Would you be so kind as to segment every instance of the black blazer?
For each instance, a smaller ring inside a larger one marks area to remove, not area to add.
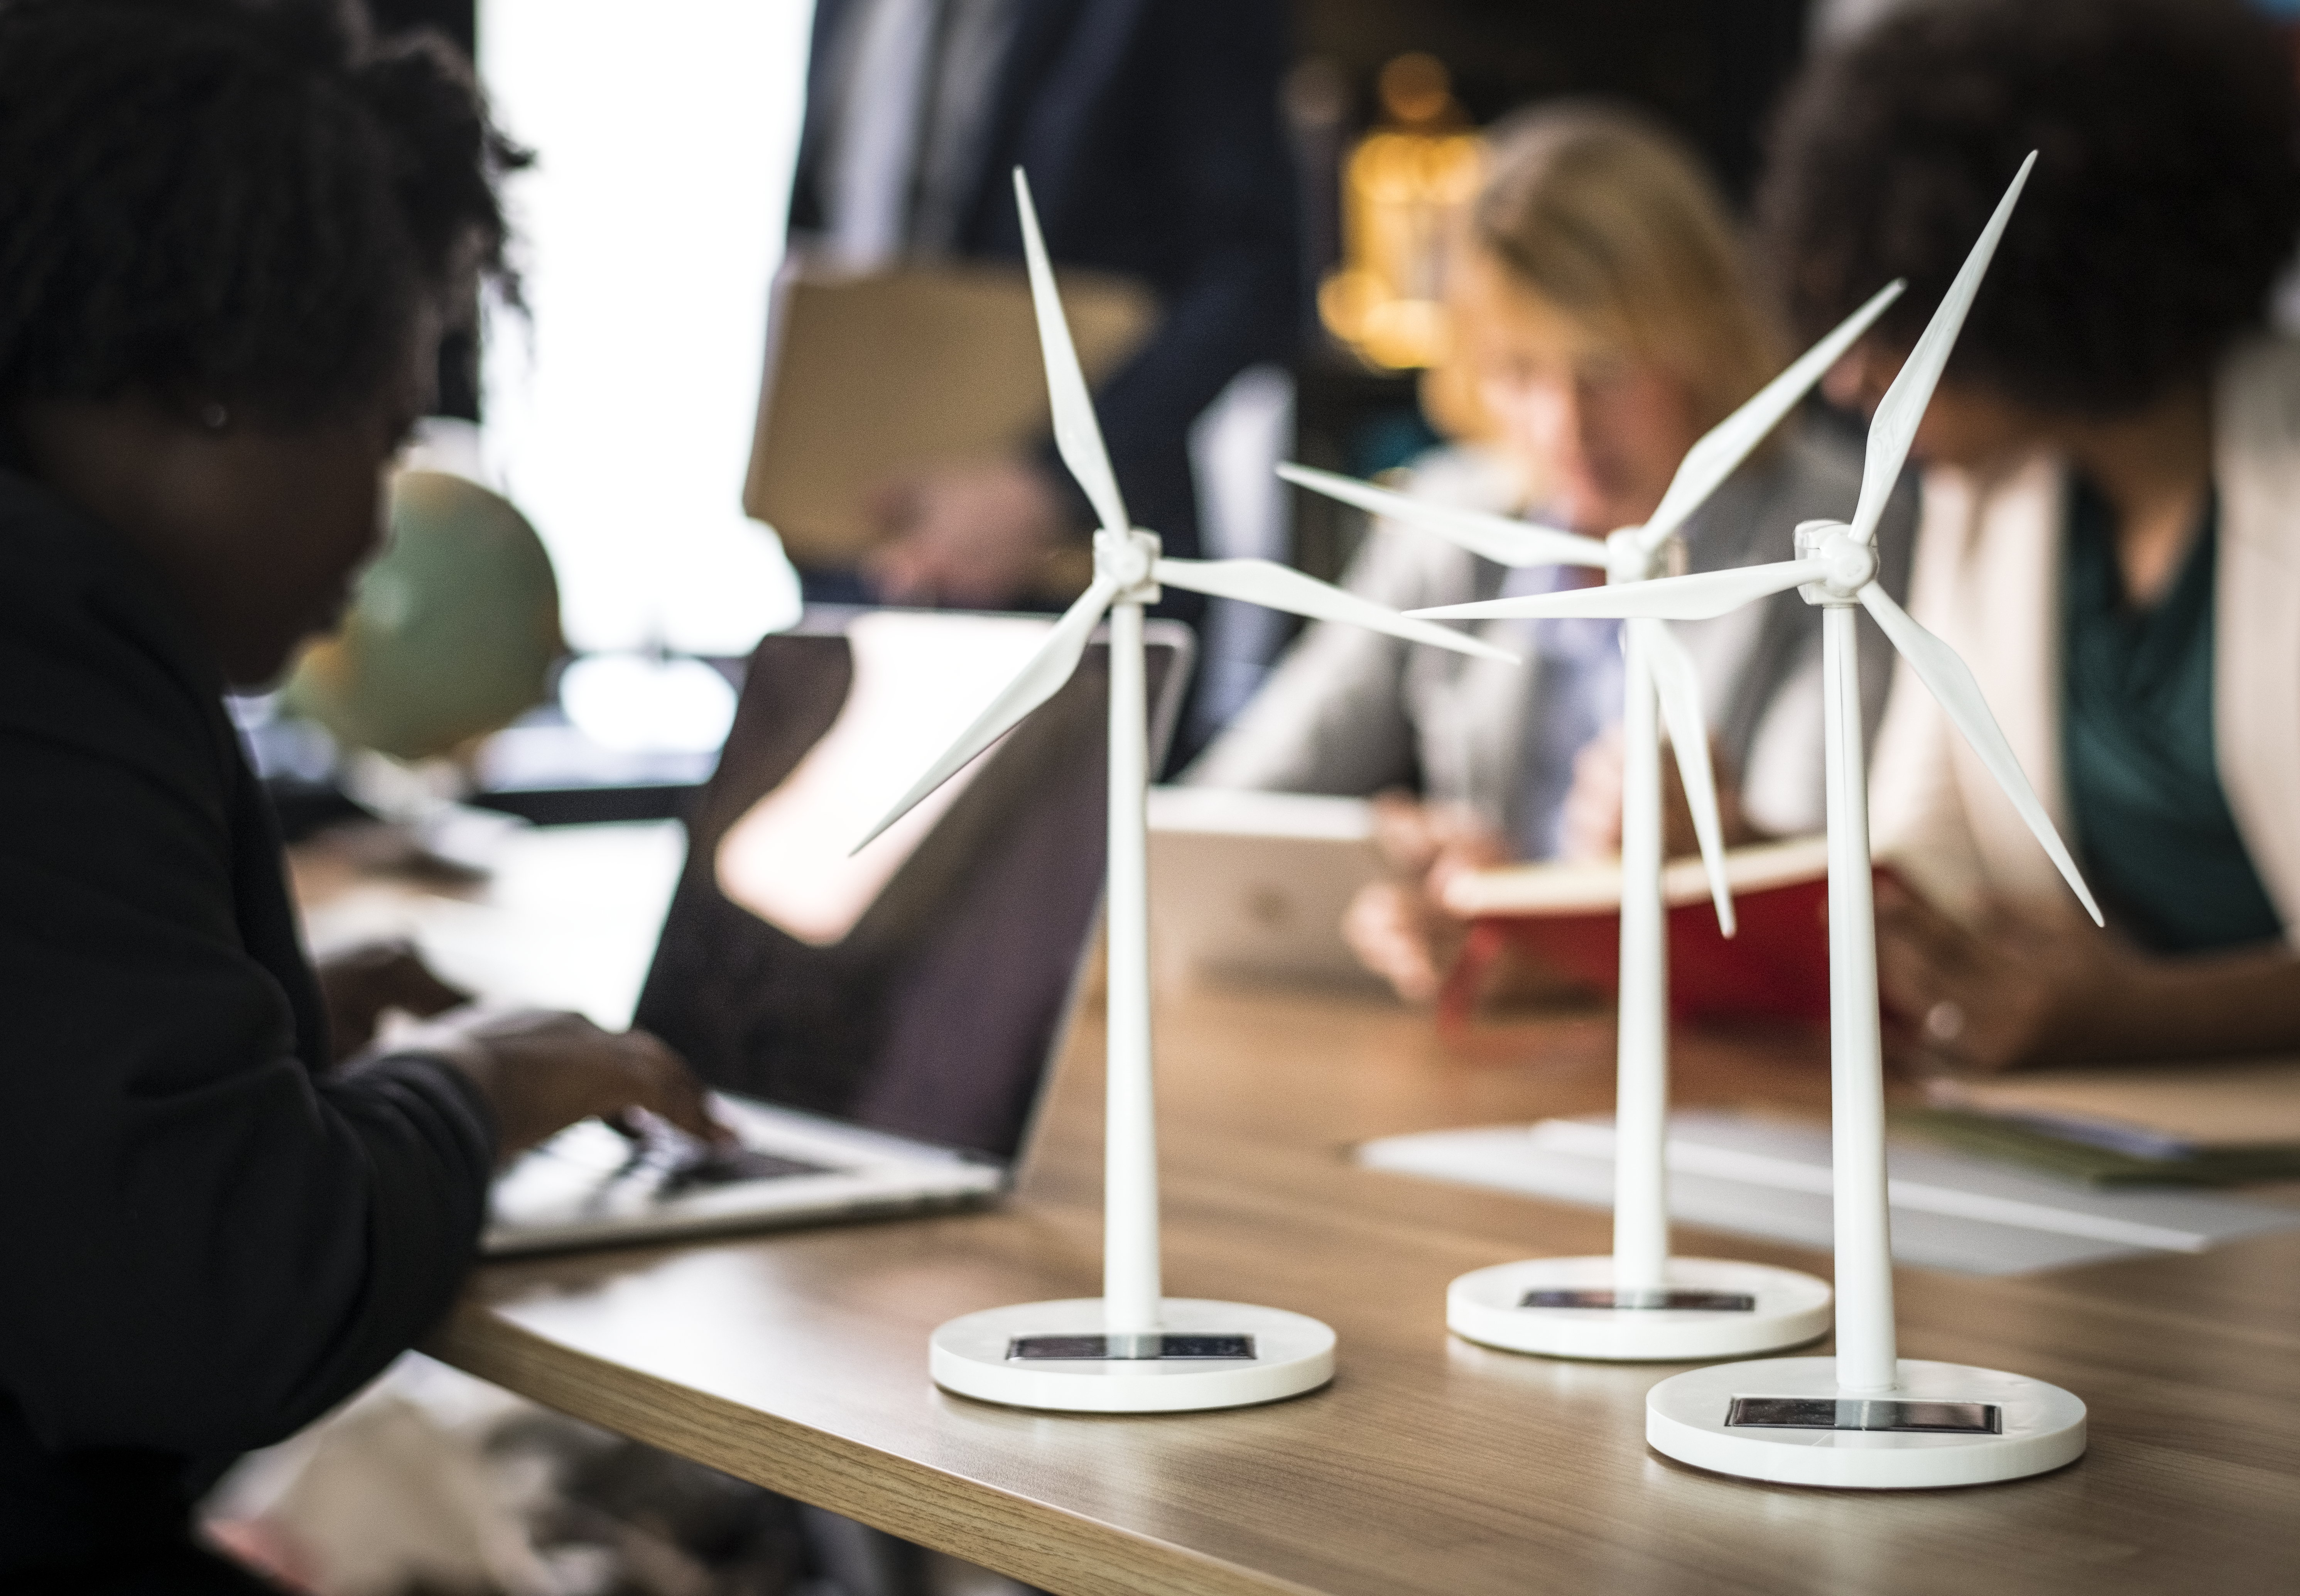
[[[444,1314],[473,1256],[495,1149],[486,1104],[462,1075],[429,1057],[389,1057],[350,1079],[329,1075],[325,1017],[284,888],[277,830],[220,702],[221,681],[181,606],[158,573],[118,536],[28,479],[0,470],[0,1589],[97,1589],[102,1571],[161,1562],[186,1545],[191,1496],[234,1452],[281,1439],[357,1389]]]
[[[1278,90],[1288,47],[1282,11],[1271,0],[1021,0],[1022,11],[994,103],[992,130],[960,212],[959,252],[971,258],[1020,258],[1023,250],[1008,173],[1018,163],[1027,170],[1051,254],[1058,262],[1126,273],[1149,285],[1160,297],[1162,319],[1147,346],[1097,394],[1097,408],[1127,506],[1137,523],[1161,533],[1169,554],[1197,555],[1200,526],[1186,445],[1188,425],[1241,369],[1292,355],[1299,313],[1298,217],[1294,173],[1279,119]],[[810,108],[795,179],[789,220],[794,231],[824,227],[821,107],[837,32],[853,0],[818,0],[809,78]],[[1092,523],[1080,494],[1074,502],[1080,525]]]

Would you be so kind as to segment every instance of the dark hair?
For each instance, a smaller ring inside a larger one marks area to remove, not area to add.
[[[1760,232],[1793,326],[1815,338],[1889,280],[1906,276],[1911,288],[1887,314],[1876,336],[1902,348],[1912,346],[2027,153],[2042,153],[1947,369],[1955,377],[2042,412],[2096,416],[2128,413],[2205,373],[2231,340],[2262,320],[2269,291],[2300,232],[2300,181],[2291,51],[2267,25],[2230,0],[1932,0],[1899,12],[1814,62],[1793,91],[1775,130],[1772,170],[1759,196]]]
[[[338,414],[374,397],[399,359],[421,295],[458,290],[454,279],[472,265],[511,293],[497,180],[529,158],[492,127],[467,63],[432,34],[375,40],[363,7],[346,0],[8,0],[0,6],[0,404],[49,397],[105,400],[140,388],[165,398],[214,397],[289,427]]]

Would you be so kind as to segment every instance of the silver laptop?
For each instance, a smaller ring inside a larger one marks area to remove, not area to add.
[[[895,611],[812,610],[796,631],[766,639],[752,657],[726,750],[686,822],[690,848],[633,1021],[678,1048],[709,1086],[740,1148],[716,1153],[664,1127],[637,1141],[594,1120],[571,1128],[520,1160],[498,1180],[483,1248],[496,1255],[985,1204],[1007,1190],[1062,1040],[1096,919],[1104,875],[1107,646],[1097,641],[1069,683],[983,758],[859,856],[847,849],[1041,642],[1050,623],[1039,618]],[[1192,645],[1186,627],[1154,622],[1147,630],[1152,759],[1161,758],[1181,700]]]
[[[1344,915],[1359,890],[1386,873],[1374,835],[1371,804],[1361,798],[1176,786],[1153,789],[1148,807],[1148,851],[1154,938],[1162,968],[1244,981],[1387,989],[1358,960],[1343,937]]]

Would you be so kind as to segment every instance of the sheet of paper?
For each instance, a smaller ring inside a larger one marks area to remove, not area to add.
[[[2011,1274],[2154,1252],[2196,1252],[2237,1237],[2300,1227],[2300,1210],[2184,1192],[2106,1192],[2062,1182],[1912,1141],[1896,1140],[1888,1149],[1893,1249],[1900,1264],[1976,1274]],[[1669,1149],[1671,1216],[1679,1223],[1826,1249],[1833,1244],[1829,1134],[1827,1127],[1707,1111],[1671,1116]],[[1355,1156],[1368,1166],[1610,1209],[1612,1194],[1612,1130],[1609,1116],[1396,1136],[1364,1143]]]
[[[1621,866],[1615,861],[1538,863],[1455,873],[1446,889],[1446,907],[1464,916],[1584,913],[1618,908],[1621,895]],[[1731,849],[1727,854],[1727,879],[1737,895],[1826,876],[1826,837],[1806,837]],[[1663,870],[1663,899],[1672,905],[1708,901],[1711,890],[1703,863],[1697,856],[1672,860]]]

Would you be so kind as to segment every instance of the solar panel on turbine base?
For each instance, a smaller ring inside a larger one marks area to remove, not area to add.
[[[1842,1489],[1920,1489],[1993,1483],[2046,1472],[2074,1461],[2086,1450],[2087,1412],[2083,1401],[2060,1388],[2015,1375],[1925,1360],[1900,1359],[1893,1391],[1867,1393],[1839,1389],[1837,1358],[1811,1358],[1724,1364],[1688,1372],[1658,1383],[1648,1395],[1647,1442],[1665,1455],[1702,1468],[1765,1481]]]

